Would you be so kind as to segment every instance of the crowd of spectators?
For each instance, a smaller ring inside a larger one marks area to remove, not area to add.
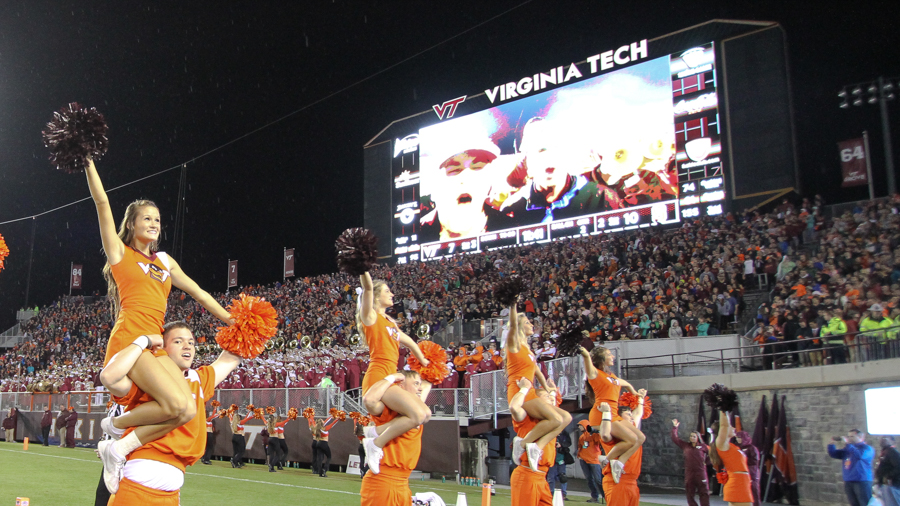
[[[801,326],[853,331],[870,329],[867,317],[883,327],[900,315],[900,253],[894,254],[900,238],[897,198],[889,202],[871,203],[831,220],[823,216],[821,202],[803,201],[797,208],[786,201],[771,213],[756,212],[686,221],[674,230],[645,229],[458,256],[437,261],[375,267],[373,276],[388,280],[395,295],[394,313],[402,328],[412,336],[421,324],[428,324],[432,332],[440,332],[450,321],[506,317],[508,309],[497,304],[491,290],[500,278],[511,275],[523,276],[530,288],[522,297],[520,309],[534,321],[533,349],[542,360],[555,356],[555,339],[572,324],[582,326],[586,348],[610,340],[673,338],[736,332],[746,290],[758,289],[762,277],[774,297],[758,311],[759,328],[750,335],[759,342],[789,342],[787,350],[806,350]],[[286,344],[308,336],[313,346],[276,349],[246,363],[224,382],[223,388],[249,388],[317,386],[328,376],[341,389],[357,388],[367,365],[367,350],[353,343],[356,279],[338,272],[240,289],[245,293],[266,297],[280,316],[279,335]],[[98,376],[112,320],[109,305],[101,296],[95,302],[68,296],[43,309],[22,327],[28,339],[0,356],[0,391],[26,390],[43,380],[61,391],[92,390],[99,385]],[[467,385],[469,375],[502,366],[496,343],[453,343],[448,350],[451,365],[459,385]],[[211,343],[220,322],[184,293],[174,290],[170,297],[167,320],[185,320],[194,328],[200,344]],[[224,306],[234,294],[213,294]],[[212,361],[214,352],[200,353],[200,362]],[[845,360],[861,359],[851,346]]]

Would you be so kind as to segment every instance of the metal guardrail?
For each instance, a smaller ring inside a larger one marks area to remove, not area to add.
[[[627,379],[643,379],[720,374],[765,370],[812,365],[831,365],[837,363],[864,362],[892,358],[900,358],[900,325],[882,329],[819,337],[820,343],[816,348],[806,348],[808,340],[783,341],[763,344],[755,343],[705,352],[680,353],[636,358],[621,358],[623,375]],[[669,359],[667,364],[632,365],[635,361],[665,361]],[[843,341],[843,344],[830,344],[826,341]]]

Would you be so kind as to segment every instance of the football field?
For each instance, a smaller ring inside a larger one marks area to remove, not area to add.
[[[269,473],[266,466],[249,464],[241,469],[232,469],[228,461],[214,461],[212,466],[198,464],[188,468],[181,494],[181,503],[187,506],[219,506],[248,501],[252,504],[327,504],[331,506],[358,506],[361,481],[359,477],[331,471],[326,479],[314,476],[309,469],[295,468]],[[103,467],[93,450],[77,448],[73,449],[32,445],[25,452],[21,443],[0,443],[0,505],[15,504],[15,497],[29,497],[32,506],[68,504],[73,505],[92,505]],[[481,487],[443,483],[439,480],[415,481],[409,482],[413,493],[436,492],[448,506],[456,505],[458,492],[465,492],[468,506],[481,506]],[[499,487],[491,502],[491,506],[510,506],[510,490]],[[582,503],[588,498],[570,496],[568,503]],[[641,505],[653,506],[650,502]]]

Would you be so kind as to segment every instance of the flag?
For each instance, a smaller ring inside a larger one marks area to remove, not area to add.
[[[779,472],[773,465],[773,457],[772,452],[776,436],[780,410],[778,405],[777,394],[773,398],[768,420],[763,447],[761,451],[761,455],[762,463],[761,468],[764,473],[761,478],[761,483],[766,483],[765,490],[761,491],[762,493],[761,502],[776,502],[781,498]]]
[[[762,456],[765,440],[765,433],[768,422],[768,412],[766,404],[766,396],[763,395],[755,424],[752,440],[752,444],[759,450]]]
[[[704,400],[701,394],[699,401],[699,409],[696,430],[701,435],[701,439],[705,441],[707,437],[707,427],[708,429],[707,421],[705,415]]]
[[[776,431],[777,431],[772,450],[774,468],[773,473],[773,481],[777,481],[780,486],[781,492],[791,505],[799,505],[796,469],[791,446],[790,431],[786,421],[786,412],[785,408],[786,396],[782,396],[782,401]]]

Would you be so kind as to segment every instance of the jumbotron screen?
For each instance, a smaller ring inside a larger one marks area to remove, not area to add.
[[[541,74],[486,91],[494,107],[427,126],[395,143],[395,156],[402,157],[393,174],[393,253],[398,263],[439,259],[451,255],[675,223],[684,218],[721,214],[726,197],[723,176],[713,43],[580,80],[581,71],[557,67],[551,75]],[[533,94],[550,77],[559,84],[565,81],[572,84]]]

